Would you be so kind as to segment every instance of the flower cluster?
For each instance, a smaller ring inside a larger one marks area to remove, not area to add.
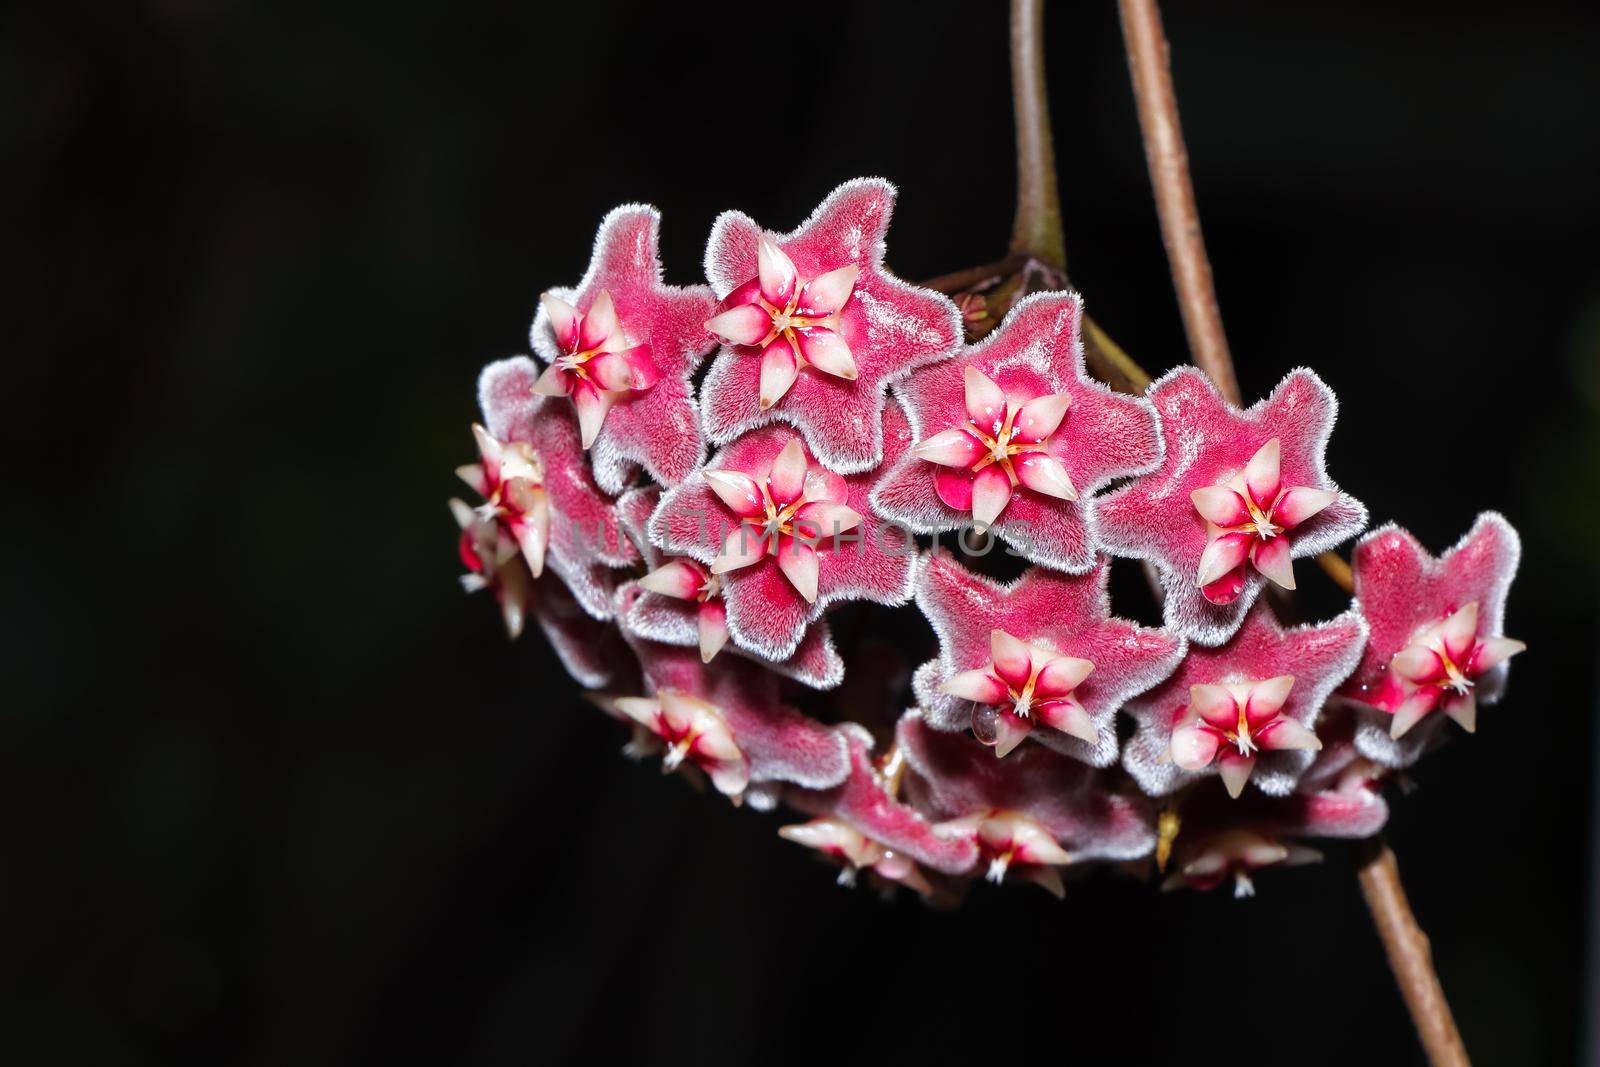
[[[1261,591],[1296,588],[1296,563],[1361,534],[1367,513],[1324,469],[1337,403],[1311,370],[1292,371],[1267,398],[1241,411],[1194,368],[1174,369],[1136,397],[1114,391],[1086,372],[1078,294],[1054,290],[1020,298],[979,344],[964,342],[965,312],[946,295],[897,279],[882,262],[896,190],[879,179],[843,184],[796,230],[776,233],[733,211],[717,219],[705,255],[706,286],[663,282],[655,209],[626,205],[603,220],[582,282],[540,295],[528,356],[491,363],[480,376],[477,462],[458,471],[476,500],[452,499],[467,590],[490,590],[513,638],[531,617],[593,702],[628,728],[628,750],[761,811],[784,805],[803,817],[778,832],[841,868],[839,878],[951,900],[977,881],[1032,882],[1060,896],[1068,878],[1097,861],[1162,872],[1165,885],[1253,892],[1256,871],[1315,859],[1307,838],[1370,836],[1388,818],[1382,785],[1443,738],[1446,718],[1468,731],[1504,688],[1508,660],[1524,647],[1502,633],[1506,592],[1518,564],[1518,537],[1503,517],[1485,512],[1459,544],[1435,559],[1406,531],[1386,525],[1355,544],[1350,608],[1330,621],[1284,623],[1285,602]],[[1118,617],[1108,586],[1114,559],[1143,561],[1159,582],[1161,626]],[[1022,570],[1003,581],[981,551],[999,544]],[[940,543],[954,532],[966,557]]]

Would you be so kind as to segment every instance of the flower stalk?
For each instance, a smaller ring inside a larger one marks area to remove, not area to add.
[[[1232,403],[1241,404],[1242,398],[1220,315],[1210,265],[1205,250],[1172,79],[1169,48],[1156,0],[1119,0],[1119,8],[1146,154],[1166,248],[1193,360]],[[1429,943],[1410,908],[1392,849],[1376,835],[1363,844],[1365,856],[1359,875],[1363,893],[1425,1051],[1434,1067],[1469,1063],[1466,1052],[1431,959]],[[1324,570],[1347,590],[1353,588],[1348,565],[1331,551],[1319,557]]]

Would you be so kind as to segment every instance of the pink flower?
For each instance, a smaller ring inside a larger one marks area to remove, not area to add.
[[[842,783],[851,771],[846,739],[839,731],[811,719],[779,700],[777,675],[748,660],[735,657],[720,657],[711,664],[702,663],[696,650],[657,643],[624,634],[640,663],[646,696],[658,699],[667,692],[695,699],[696,722],[709,731],[714,728],[704,709],[712,708],[731,742],[748,765],[747,783],[787,782],[809,789],[829,789]],[[728,746],[715,734],[718,759],[728,755]],[[729,768],[724,783],[734,785],[733,771]],[[694,753],[692,744],[681,759]]]
[[[1262,868],[1273,866],[1296,866],[1320,862],[1323,856],[1316,850],[1292,841],[1283,841],[1246,827],[1229,827],[1206,836],[1183,841],[1177,846],[1175,868],[1162,885],[1165,891],[1184,887],[1200,890],[1210,890],[1232,878],[1234,897],[1239,898],[1255,895],[1253,875]]]
[[[750,763],[738,746],[720,708],[706,701],[672,689],[661,689],[652,697],[621,697],[613,700],[612,705],[664,742],[663,773],[672,773],[686,760],[704,772],[718,791],[733,798],[742,794],[750,780]]]
[[[999,762],[969,737],[930,729],[920,712],[912,711],[901,717],[896,733],[898,748],[909,770],[904,784],[907,798],[930,818],[944,820],[937,828],[945,834],[970,833],[992,860],[1003,853],[996,825],[985,835],[980,825],[997,811],[1021,813],[1074,860],[1135,860],[1150,854],[1155,844],[1153,804],[1147,799],[1116,785],[1109,774],[1039,746],[1030,746]]]
[[[1201,645],[1218,645],[1234,633],[1267,579],[1293,589],[1292,559],[1318,554],[1360,531],[1366,520],[1365,508],[1333,484],[1324,471],[1324,454],[1338,408],[1332,392],[1312,371],[1293,370],[1266,399],[1243,412],[1228,403],[1197,368],[1177,368],[1154,383],[1147,392],[1160,419],[1166,451],[1159,468],[1101,499],[1095,531],[1107,552],[1152,561],[1162,572],[1167,623]]]
[[[589,614],[604,621],[612,616],[613,568],[631,566],[640,559],[637,550],[621,530],[613,501],[596,485],[580,444],[576,420],[569,407],[533,394],[532,385],[539,371],[527,357],[515,357],[485,366],[479,381],[479,396],[489,438],[526,447],[526,453],[537,458],[549,512],[546,561]]]
[[[1362,753],[1388,767],[1412,764],[1437,731],[1437,724],[1449,716],[1470,732],[1475,728],[1477,704],[1492,704],[1503,692],[1510,658],[1526,646],[1503,635],[1504,602],[1520,558],[1520,540],[1504,517],[1490,511],[1479,515],[1468,535],[1435,560],[1410,533],[1392,524],[1371,532],[1357,544],[1352,561],[1357,601],[1372,627],[1367,651],[1341,694],[1389,716],[1385,723],[1369,712],[1355,738]]]
[[[957,358],[920,369],[894,388],[905,406],[917,443],[908,455],[899,456],[876,489],[873,498],[884,513],[920,533],[938,533],[971,525],[993,531],[1031,561],[1077,574],[1094,566],[1093,493],[1114,479],[1149,471],[1163,454],[1155,416],[1148,401],[1115,393],[1086,375],[1080,338],[1081,302],[1076,294],[1053,292],[1031,296],[1013,309],[999,330]]]
[[[909,599],[914,549],[905,533],[881,522],[868,502],[872,474],[840,476],[815,461],[792,431],[770,426],[744,435],[712,459],[700,475],[665,493],[650,523],[650,540],[667,553],[690,557],[720,578],[730,634],[736,644],[768,660],[783,661],[794,655],[808,628],[829,605],[854,599],[897,605]],[[893,409],[884,422],[891,439],[903,442],[908,435],[903,417]]]
[[[460,528],[459,554],[468,571],[460,579],[467,593],[488,589],[499,606],[508,636],[515,641],[521,634],[528,616],[534,617],[569,674],[584,687],[594,688],[608,684],[614,678],[619,649],[615,631],[583,611],[560,580],[550,574],[535,580],[519,555],[520,550],[504,526],[483,516],[458,498],[448,502]]]
[[[842,863],[841,884],[853,884],[856,871],[866,869],[889,881],[904,884],[928,896],[932,891],[918,864],[949,874],[961,874],[977,863],[978,849],[972,838],[964,835],[941,836],[918,811],[896,800],[891,782],[898,770],[879,766],[870,756],[871,737],[863,728],[849,723],[843,728],[850,746],[851,774],[842,785],[826,791],[790,790],[784,797],[792,806],[817,817],[802,825],[784,827],[778,832],[787,839],[821,851]]]
[[[610,211],[599,227],[587,273],[575,289],[554,289],[544,294],[530,334],[535,352],[548,364],[534,388],[544,395],[570,397],[577,412],[583,449],[591,449],[596,482],[607,492],[620,494],[639,465],[657,482],[674,485],[690,475],[705,452],[690,377],[714,346],[702,325],[716,304],[707,286],[664,286],[658,251],[659,214],[652,206],[628,205]]]
[[[726,345],[714,361],[702,389],[703,420],[711,441],[725,445],[746,431],[780,419],[799,429],[814,457],[839,473],[858,473],[878,466],[884,453],[882,415],[887,384],[953,351],[962,338],[960,313],[946,296],[899,281],[883,267],[884,241],[896,194],[892,185],[879,179],[859,179],[840,186],[791,234],[772,234],[740,212],[724,212],[713,227],[705,258],[706,274],[722,303],[706,324]]]
[[[1008,586],[968,572],[946,552],[926,554],[916,574],[917,602],[940,639],[940,656],[917,670],[913,688],[931,726],[956,732],[971,727],[978,738],[1005,756],[1027,735],[1097,767],[1115,762],[1118,746],[1111,718],[1125,701],[1168,676],[1183,657],[1185,642],[1165,631],[1145,628],[1110,615],[1108,560],[1079,577],[1033,567]],[[1051,729],[1035,731],[1036,719]]]
[[[493,437],[481,425],[474,423],[472,429],[480,455],[480,462],[456,468],[458,476],[485,499],[475,511],[480,517],[502,529],[521,552],[534,578],[542,574],[550,527],[549,498],[544,486],[544,468],[540,458],[527,442],[503,442]],[[467,543],[463,540],[464,558]]]
[[[1285,629],[1276,620],[1269,605],[1258,602],[1231,640],[1216,648],[1192,647],[1174,674],[1157,687],[1129,701],[1124,709],[1140,726],[1123,752],[1123,765],[1149,795],[1166,795],[1203,774],[1220,774],[1230,796],[1238,797],[1253,773],[1258,788],[1271,795],[1288,794],[1322,745],[1313,729],[1326,699],[1355,667],[1365,643],[1366,625],[1354,610],[1327,622]]]
[[[1172,868],[1163,887],[1209,889],[1232,878],[1236,897],[1254,894],[1253,873],[1267,866],[1290,866],[1321,861],[1321,853],[1300,843],[1303,838],[1366,838],[1378,832],[1388,820],[1388,807],[1378,791],[1381,774],[1355,754],[1344,729],[1329,730],[1329,744],[1292,794],[1280,797],[1254,792],[1238,800],[1226,799],[1220,792],[1196,793],[1183,804]]]

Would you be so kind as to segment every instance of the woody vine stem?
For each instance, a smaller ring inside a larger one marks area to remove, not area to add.
[[[1168,46],[1155,0],[1119,0],[1122,26],[1155,200],[1192,358],[1232,403],[1242,401],[1214,290],[1210,265],[1205,250],[1171,75]],[[934,280],[930,286],[949,292],[989,292],[1010,302],[1024,294],[1033,278],[1065,284],[1064,238],[1045,83],[1042,0],[1012,0],[1010,36],[1018,170],[1017,208],[1009,257],[999,263]],[[1362,891],[1425,1052],[1435,1067],[1465,1065],[1469,1060],[1432,962],[1428,939],[1418,925],[1407,900],[1393,851],[1378,837],[1364,844],[1359,877]],[[1086,316],[1084,321],[1086,357],[1094,371],[1116,388],[1141,393],[1151,377]],[[1331,551],[1317,560],[1330,577],[1349,592],[1352,579],[1348,563]]]

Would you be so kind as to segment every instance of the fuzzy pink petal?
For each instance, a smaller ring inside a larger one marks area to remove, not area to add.
[[[651,571],[639,580],[640,587],[648,591],[680,599],[691,600],[697,596],[704,579],[701,571],[686,560],[673,560]]]
[[[1294,487],[1285,491],[1272,509],[1272,521],[1287,529],[1293,529],[1338,501],[1339,494],[1333,491],[1300,487]]]
[[[982,530],[993,524],[1005,509],[1012,496],[1012,487],[1004,471],[997,465],[991,465],[976,474],[972,482],[972,513],[975,524]]]
[[[762,296],[771,304],[780,309],[784,309],[795,292],[798,281],[795,265],[781,247],[764,237],[758,245],[758,275]]]
[[[702,472],[701,477],[721,501],[739,518],[757,518],[765,515],[765,503],[759,484],[748,474],[741,471],[709,469]]]
[[[1013,421],[1014,434],[1012,439],[1028,443],[1041,442],[1056,432],[1066,415],[1072,398],[1069,392],[1059,392],[1041,396],[1026,402],[1022,405]]]
[[[1174,729],[1171,739],[1171,754],[1175,763],[1184,770],[1199,771],[1210,765],[1217,752],[1220,738],[1215,732],[1203,729],[1197,725],[1187,725]]]
[[[775,458],[767,480],[768,491],[776,505],[783,508],[798,499],[805,492],[808,459],[804,446],[799,438],[791,438]]]
[[[835,314],[841,310],[850,297],[861,269],[858,265],[848,265],[818,275],[805,285],[800,296],[798,310],[803,314],[814,316],[825,316]]]
[[[741,304],[724,311],[705,322],[705,328],[727,344],[753,346],[765,339],[771,328],[772,322],[770,315],[757,304]]]
[[[1255,569],[1283,588],[1292,590],[1296,587],[1290,555],[1290,543],[1281,536],[1267,541],[1254,543],[1250,549],[1250,560]]]
[[[1033,666],[1028,645],[1000,629],[994,629],[990,636],[990,649],[994,671],[999,678],[1014,690],[1021,691],[1031,677]]]
[[[914,446],[912,454],[918,458],[943,466],[958,468],[968,468],[985,454],[985,450],[981,442],[964,430],[952,428],[940,432]]]
[[[1062,656],[1051,660],[1043,667],[1035,681],[1035,695],[1043,700],[1062,697],[1071,692],[1093,672],[1094,664],[1085,658]]]
[[[943,503],[959,512],[971,512],[973,507],[975,476],[968,470],[942,467],[933,473],[933,487],[936,494]]]
[[[1222,527],[1238,526],[1250,520],[1250,515],[1245,501],[1237,492],[1224,486],[1203,486],[1190,492],[1191,500],[1199,514],[1208,521]]]
[[[997,432],[1005,417],[1007,403],[1005,394],[996,383],[975,366],[969,365],[964,370],[965,403],[968,418],[983,432],[993,434]]]
[[[1216,684],[1197,684],[1190,687],[1188,710],[1219,730],[1236,728],[1239,711],[1236,698],[1227,686]]]
[[[1279,438],[1273,438],[1260,447],[1245,466],[1244,481],[1253,500],[1264,509],[1271,506],[1277,498],[1281,486],[1280,471],[1281,442]]]
[[[1214,582],[1244,562],[1249,555],[1253,540],[1250,535],[1241,533],[1230,533],[1217,536],[1209,543],[1201,556],[1195,580],[1198,585],[1205,586]]]
[[[796,336],[799,349],[807,362],[821,372],[849,381],[855,380],[858,376],[858,369],[848,344],[840,334],[825,327],[817,326],[797,330]]]
[[[614,302],[609,290],[602,289],[596,296],[587,312],[581,320],[579,332],[579,346],[581,350],[591,350],[602,346],[619,331],[619,324]]]
[[[953,696],[983,704],[996,705],[1007,699],[1006,686],[987,669],[974,669],[959,672],[940,684],[940,691]]]
[[[1044,453],[1031,453],[1020,456],[1014,465],[1019,480],[1024,487],[1039,493],[1065,501],[1076,501],[1078,494],[1064,466],[1057,459]]]

